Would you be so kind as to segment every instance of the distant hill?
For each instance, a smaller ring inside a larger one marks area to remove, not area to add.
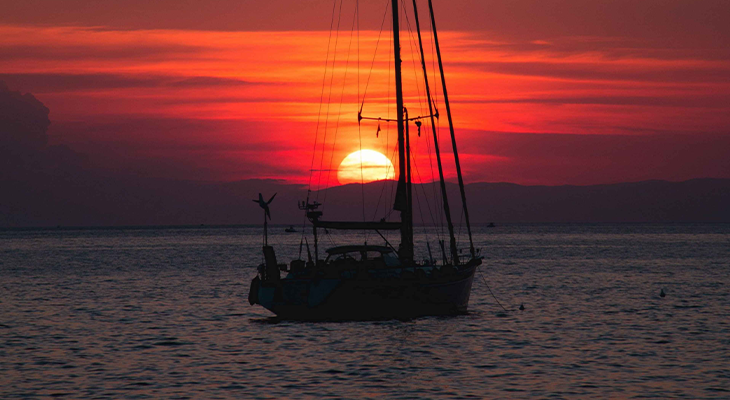
[[[474,183],[466,185],[466,190],[471,221],[475,223],[506,222],[730,222],[730,179],[694,179],[682,182],[653,181],[585,186],[525,186],[508,183]],[[361,216],[360,206],[362,197],[360,185],[348,185],[331,189],[327,199],[339,199],[328,205],[326,216],[330,219],[345,219],[347,210],[350,218]],[[458,223],[461,211],[461,201],[457,184],[449,183],[447,188],[454,221]],[[373,183],[366,186],[366,199],[377,200],[375,190],[383,184]],[[431,193],[433,189],[430,184],[424,187],[426,193]],[[420,217],[416,211],[413,219],[420,222]],[[414,188],[414,192],[423,193],[423,189]],[[429,215],[425,215],[424,220],[430,221]]]
[[[730,222],[730,179],[694,179],[682,182],[650,181],[604,185],[578,186],[524,186],[506,183],[478,183],[467,185],[469,201],[468,206],[475,222],[688,222]]]
[[[302,222],[302,213],[297,207],[297,202],[306,199],[306,187],[273,180],[249,180],[225,183],[207,183],[140,178],[92,179],[79,180],[70,175],[60,175],[49,179],[28,181],[4,180],[0,207],[0,227],[49,226],[195,225],[202,224],[261,224],[262,212],[253,201],[261,191],[267,197],[278,193],[272,205],[272,224],[298,224]],[[730,222],[730,179],[695,179],[682,182],[651,181],[587,186],[525,186],[507,183],[473,183],[466,186],[470,216],[473,223],[546,222]],[[325,220],[363,220],[362,198],[366,201],[366,219],[379,219],[385,215],[385,207],[391,208],[394,182],[373,182],[363,188],[358,184],[335,187],[326,192],[312,193],[311,198],[324,202]],[[429,199],[430,214],[422,193],[434,194],[433,184],[414,185],[414,193],[418,193],[421,209],[414,212],[415,222],[432,221],[430,216],[438,212],[433,199]],[[449,183],[447,189],[455,223],[460,222],[461,204],[457,185]],[[398,213],[394,212],[389,219],[397,219]]]

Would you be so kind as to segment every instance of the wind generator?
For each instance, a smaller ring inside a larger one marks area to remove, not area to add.
[[[268,233],[267,228],[268,222],[271,218],[270,210],[269,206],[275,197],[277,193],[276,193],[267,201],[264,200],[263,196],[260,192],[258,200],[251,200],[254,202],[258,203],[260,207],[264,210],[264,246],[268,246]]]

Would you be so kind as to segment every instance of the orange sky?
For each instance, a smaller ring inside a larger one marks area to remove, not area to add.
[[[337,46],[334,78],[328,73],[324,97],[332,102],[319,108],[333,2],[316,1],[303,8],[300,2],[211,2],[206,7],[178,6],[166,14],[167,1],[142,7],[138,2],[31,1],[10,5],[10,11],[0,18],[0,78],[13,90],[32,93],[51,110],[50,142],[63,144],[88,155],[98,168],[132,170],[152,176],[201,180],[272,178],[307,183],[316,134],[315,169],[337,166],[345,156],[361,147],[393,156],[394,125],[375,136],[378,123],[363,123],[358,131],[356,112],[370,72],[385,1],[362,1],[361,33],[351,36],[353,1],[344,1]],[[496,2],[463,1],[445,11],[440,37],[466,181],[505,181],[527,184],[586,184],[653,179],[681,180],[699,177],[730,177],[730,66],[729,33],[718,14],[729,16],[730,7],[723,2],[647,1],[638,6],[622,1],[600,1],[590,5],[568,0],[552,2],[513,2],[538,8],[531,12]],[[387,117],[389,111],[390,37],[386,31],[378,46],[364,109],[366,115]],[[404,22],[403,53],[406,105],[413,115],[427,113],[417,96],[423,90]],[[426,158],[430,145],[425,136],[417,138],[411,126],[419,180],[430,181],[432,173]],[[327,142],[323,159],[321,146],[325,121],[327,115]],[[437,12],[448,3],[436,0]],[[441,129],[448,127],[442,116]]]

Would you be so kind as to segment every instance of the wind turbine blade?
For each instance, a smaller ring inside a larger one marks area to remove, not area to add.
[[[276,192],[269,200],[266,204],[267,204],[267,205],[271,203],[277,194]]]

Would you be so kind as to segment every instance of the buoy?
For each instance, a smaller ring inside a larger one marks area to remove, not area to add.
[[[666,295],[664,291],[663,290],[662,288],[660,292],[660,297],[664,298]]]
[[[523,311],[525,308],[522,302],[519,308],[520,311]]]

